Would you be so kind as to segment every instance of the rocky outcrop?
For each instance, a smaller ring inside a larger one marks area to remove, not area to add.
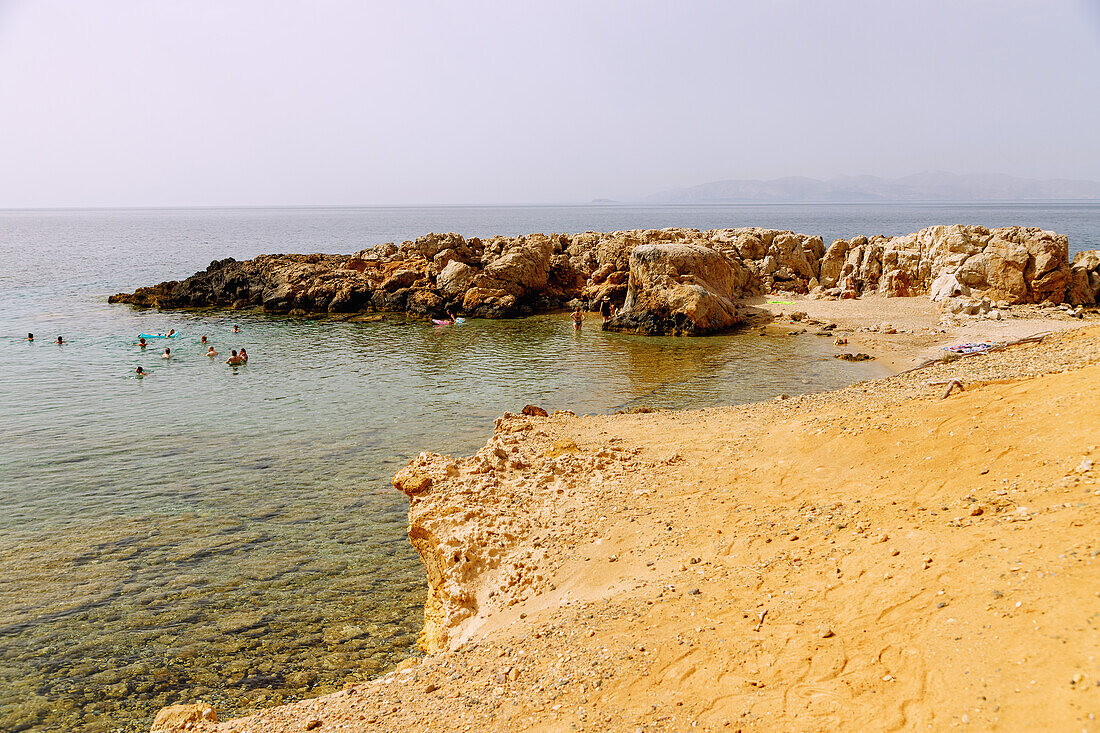
[[[176,308],[211,306],[231,308],[259,307],[278,314],[401,312],[417,317],[440,317],[446,310],[488,318],[520,316],[581,302],[595,308],[605,297],[622,309],[610,328],[645,333],[704,334],[732,326],[740,321],[733,299],[777,292],[810,293],[817,297],[902,296],[966,291],[978,297],[1006,303],[1096,303],[1095,254],[1084,253],[1070,266],[1067,237],[1035,228],[1010,227],[998,229],[957,225],[932,227],[902,237],[861,236],[824,245],[820,237],[751,227],[703,231],[680,228],[466,239],[458,234],[429,234],[410,242],[381,244],[350,255],[264,255],[248,261],[221,260],[189,278],[112,296],[109,301],[145,307]]]
[[[931,227],[909,235],[894,237],[859,237],[833,241],[822,259],[820,283],[824,294],[853,298],[869,292],[891,297],[918,295],[932,292],[934,298],[943,298],[945,289],[966,290],[978,296],[1014,304],[1048,302],[1059,303],[1064,300],[1070,279],[1067,237],[1035,228],[1011,227],[990,230],[985,227],[955,225]]]
[[[1071,267],[1068,297],[1069,302],[1078,305],[1100,305],[1100,250],[1091,250],[1077,253]]]
[[[410,498],[408,535],[424,564],[429,583],[424,626],[417,645],[430,655],[461,645],[486,617],[554,589],[549,579],[543,548],[554,545],[560,532],[568,532],[571,540],[585,537],[566,525],[575,520],[587,524],[607,508],[600,500],[628,472],[641,468],[628,462],[630,455],[613,446],[585,450],[572,441],[554,440],[545,430],[549,420],[568,421],[577,419],[570,411],[547,417],[543,409],[528,405],[527,414],[506,413],[495,421],[494,435],[478,453],[465,459],[423,452],[395,476],[392,484]],[[578,495],[589,496],[591,501],[578,501]]]
[[[751,274],[739,262],[735,265],[716,250],[699,244],[662,243],[636,246],[631,252],[627,295],[622,309],[604,326],[606,330],[624,331],[649,335],[700,335],[729,329],[742,321],[742,317],[732,299],[741,297]]]

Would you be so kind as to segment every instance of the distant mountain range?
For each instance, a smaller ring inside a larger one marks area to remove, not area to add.
[[[974,174],[960,175],[944,172],[925,172],[894,179],[871,176],[840,176],[825,180],[802,177],[788,177],[769,180],[724,180],[686,188],[663,191],[644,198],[648,202],[687,203],[768,202],[969,201],[1028,200],[1100,200],[1100,182],[1059,179],[1037,180],[998,174]]]

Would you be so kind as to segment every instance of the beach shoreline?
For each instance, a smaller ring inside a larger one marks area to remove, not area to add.
[[[1100,700],[1097,639],[1086,619],[1100,610],[1095,594],[1100,420],[1093,390],[1100,377],[1100,327],[1092,325],[1016,346],[826,393],[709,410],[583,417],[562,411],[545,418],[505,414],[485,448],[469,459],[423,454],[394,479],[410,498],[410,537],[424,560],[431,587],[421,644],[429,654],[367,684],[221,723],[193,720],[191,730],[246,731],[335,730],[683,730],[880,730],[975,723],[982,729],[1093,730]],[[963,391],[940,397],[953,379]]]

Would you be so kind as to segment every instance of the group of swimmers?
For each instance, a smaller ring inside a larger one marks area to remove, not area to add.
[[[238,349],[232,349],[230,356],[225,363],[234,366],[241,366],[248,363],[248,355],[246,349],[242,347]],[[207,336],[203,335],[200,340],[200,345],[207,345],[206,356],[212,358],[219,356],[218,352],[209,344]],[[173,355],[170,347],[166,347],[161,355],[162,359],[172,359]],[[138,366],[135,370],[135,375],[139,377],[149,376],[149,372]],[[148,346],[144,337],[140,337],[137,344],[142,350]],[[171,329],[166,336],[171,337],[176,334],[175,329]],[[240,333],[240,327],[236,325],[232,328],[234,333]]]
[[[248,356],[246,349],[242,347],[238,349],[232,349],[230,356],[225,363],[235,367],[247,364]],[[208,337],[204,335],[201,339],[200,344],[209,346],[204,355],[212,358],[220,355],[208,341]],[[149,376],[149,372],[141,366],[136,366],[135,375],[139,377]],[[162,359],[172,359],[173,355],[170,347],[166,347],[161,355]],[[140,349],[145,349],[148,345],[144,336],[139,336],[137,344]],[[60,334],[53,343],[63,345],[68,343]],[[29,332],[25,340],[31,344],[35,341],[34,334]],[[172,337],[176,335],[175,328],[168,330],[167,337]],[[240,325],[234,325],[232,333],[240,333]]]

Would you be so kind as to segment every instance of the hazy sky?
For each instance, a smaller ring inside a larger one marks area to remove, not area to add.
[[[891,177],[931,169],[1100,180],[1100,3],[1095,0],[746,1],[706,2],[445,2],[115,1],[0,1],[0,207],[161,205],[386,204],[562,202],[628,197],[720,179],[868,173]]]

